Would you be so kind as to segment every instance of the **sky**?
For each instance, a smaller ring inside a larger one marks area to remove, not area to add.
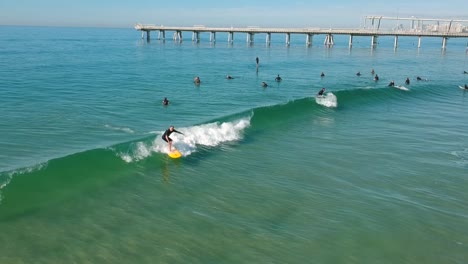
[[[363,17],[368,15],[429,18],[463,19],[468,21],[468,0],[448,0],[444,1],[424,0],[337,0],[321,1],[305,0],[301,1],[289,0],[234,0],[230,1],[216,0],[140,0],[136,1],[120,0],[0,0],[0,25],[64,26],[89,27],[116,27],[120,28],[133,27],[136,23],[172,26],[185,26],[202,25],[216,27],[228,26],[241,27],[251,26],[266,27],[313,27],[356,28],[361,27],[364,23]]]

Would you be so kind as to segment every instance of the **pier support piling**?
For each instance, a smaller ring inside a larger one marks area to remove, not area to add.
[[[182,42],[182,32],[180,31],[176,31],[173,35],[173,40],[176,41]]]
[[[448,38],[447,37],[443,37],[442,44],[442,49],[444,49],[445,51],[446,47],[446,46]]]
[[[419,36],[418,39],[418,48],[421,48],[421,36]]]
[[[228,32],[228,43],[232,43],[234,40],[234,33],[232,32]]]
[[[247,33],[247,43],[251,44],[252,43],[254,42],[254,33]]]
[[[147,42],[150,42],[151,36],[150,35],[150,31],[146,31],[146,36]]]
[[[198,43],[200,40],[200,32],[196,31],[193,31],[192,37],[192,41]]]
[[[286,33],[286,45],[289,46],[290,44],[290,33]]]
[[[374,47],[377,45],[377,40],[378,36],[374,35],[371,37],[371,46]]]
[[[306,44],[307,46],[311,46],[312,45],[313,35],[311,34],[307,34],[306,39]]]
[[[397,49],[398,45],[398,36],[395,36],[394,41],[394,49]]]
[[[353,35],[350,35],[349,38],[349,47],[352,47],[353,43]]]
[[[333,35],[331,34],[327,34],[325,38],[324,45],[330,46],[334,45]]]
[[[210,42],[214,42],[212,43],[216,42],[216,32],[211,32],[210,35]]]
[[[269,46],[271,42],[271,33],[266,33],[266,44]]]

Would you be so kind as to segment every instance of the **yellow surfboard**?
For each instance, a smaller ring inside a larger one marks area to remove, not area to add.
[[[168,153],[168,156],[175,159],[178,158],[180,158],[182,155],[178,150],[174,148],[173,151]]]

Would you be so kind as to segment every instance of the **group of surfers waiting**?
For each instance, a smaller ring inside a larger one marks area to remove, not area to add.
[[[374,81],[379,81],[379,77],[372,68],[371,73],[374,77]],[[194,79],[194,83],[198,86],[201,82],[200,77],[196,76]],[[166,106],[169,105],[169,101],[166,97],[162,102],[162,104]],[[278,74],[275,79],[276,82],[280,82],[283,80],[282,79],[279,74]],[[322,88],[318,93],[317,95],[322,96],[325,91],[325,88]],[[393,79],[388,85],[390,87],[394,87],[395,83]],[[268,85],[264,80],[261,85],[261,86],[265,88],[269,86]],[[405,84],[406,85],[410,85],[410,79],[406,77]],[[226,75],[226,79],[230,80],[235,78],[231,76],[231,75]],[[426,80],[417,75],[416,80],[419,81]],[[321,78],[325,77],[325,76],[324,72],[321,72],[320,76]],[[257,68],[259,64],[259,60],[257,56],[256,60]],[[361,72],[357,72],[355,76],[361,76]],[[468,90],[468,86],[466,83],[463,88]],[[464,74],[468,74],[468,72],[464,70]]]
[[[395,85],[395,83],[393,79],[388,85],[390,87],[394,87]],[[410,79],[408,78],[406,78],[405,83],[405,85],[410,85]],[[417,79],[418,81],[422,80],[422,78],[418,76]]]

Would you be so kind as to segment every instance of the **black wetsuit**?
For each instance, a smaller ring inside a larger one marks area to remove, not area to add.
[[[320,96],[322,96],[324,94],[325,90],[323,89],[319,91],[318,94]]]
[[[171,131],[170,129],[167,129],[162,136],[162,139],[167,142],[170,141],[172,142],[173,141],[169,136],[174,132],[181,134],[182,134],[182,133],[176,130],[175,129]],[[166,135],[168,139],[167,141],[166,137]]]

